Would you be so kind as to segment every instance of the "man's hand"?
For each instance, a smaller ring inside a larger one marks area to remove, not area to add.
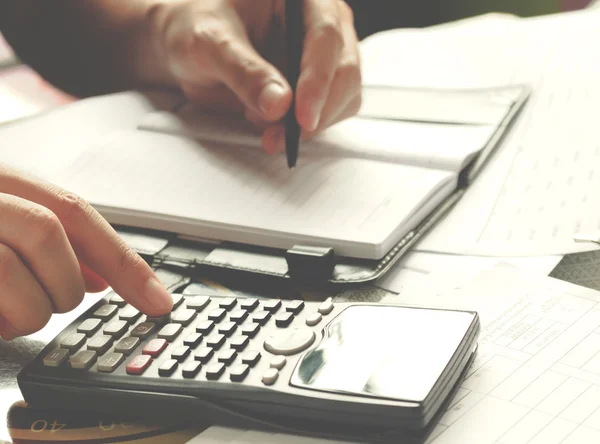
[[[292,102],[292,90],[282,73],[285,65],[284,24],[284,0],[158,0],[148,13],[152,45],[158,57],[157,63],[166,69],[166,73],[188,96],[206,107],[244,112],[246,118],[264,130],[263,145],[267,152],[278,152],[284,148],[284,128],[281,122]],[[301,62],[301,74],[297,90],[296,114],[305,138],[357,113],[361,105],[361,74],[357,40],[351,8],[342,0],[304,0],[304,24],[305,30],[304,51]]]
[[[80,304],[85,292],[100,292],[110,286],[133,306],[150,315],[163,315],[172,309],[172,299],[146,263],[133,251],[124,242],[103,218],[86,203],[76,196],[52,185],[41,182],[0,165],[0,337],[6,340],[33,333],[45,326],[52,314],[68,312]]]

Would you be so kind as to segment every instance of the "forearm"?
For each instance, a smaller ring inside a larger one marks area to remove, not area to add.
[[[155,50],[147,19],[155,0],[0,0],[0,27],[19,56],[53,84],[73,94],[80,96],[110,92],[118,90],[172,83]]]

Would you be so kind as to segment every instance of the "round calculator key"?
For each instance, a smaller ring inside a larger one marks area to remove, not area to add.
[[[285,357],[280,355],[281,356],[277,356],[271,360],[270,365],[271,368],[276,368],[274,369],[280,370],[284,368],[287,362],[286,358]]]
[[[283,330],[274,335],[267,338],[264,343],[264,348],[269,352],[276,355],[282,355],[287,356],[299,353],[305,350],[313,344],[316,338],[316,334],[311,329],[305,328],[295,328],[290,330]]]
[[[315,326],[319,324],[322,320],[322,315],[319,313],[313,313],[305,321],[307,326]]]
[[[152,361],[152,357],[148,355],[138,355],[129,362],[126,366],[126,370],[128,374],[140,375],[148,368]]]
[[[263,374],[262,379],[263,384],[268,385],[273,385],[276,381],[277,380],[279,375],[279,371],[278,370],[274,368],[270,368]]]
[[[323,302],[318,309],[318,312],[323,315],[327,315],[331,313],[334,309],[334,305],[331,298],[329,298]]]
[[[165,349],[169,343],[164,339],[153,339],[144,346],[142,350],[142,354],[149,355],[155,358],[159,356]]]

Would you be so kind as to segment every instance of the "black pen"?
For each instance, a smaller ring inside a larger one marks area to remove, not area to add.
[[[291,106],[285,118],[285,129],[286,151],[288,165],[289,169],[295,167],[297,161],[301,134],[301,129],[298,123],[295,111],[296,101],[296,90],[298,81],[300,74],[301,61],[303,50],[304,28],[303,5],[304,0],[287,0],[285,6],[285,27],[286,49],[287,71],[287,78],[293,93],[293,98]]]

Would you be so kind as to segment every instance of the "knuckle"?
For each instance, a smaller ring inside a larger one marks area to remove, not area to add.
[[[92,211],[91,206],[87,202],[77,195],[73,193],[62,190],[57,193],[58,207],[63,215],[64,214],[65,218],[76,219],[84,218],[90,215]]]
[[[342,0],[338,0],[338,8],[340,9],[343,19],[352,23],[354,23],[354,12],[352,8],[346,1]]]
[[[362,74],[359,61],[356,57],[352,56],[342,61],[338,67],[337,73],[339,77],[342,77],[345,84],[352,88],[359,88],[362,83]]]
[[[323,17],[320,23],[314,27],[312,37],[318,42],[328,42],[328,44],[334,43],[335,47],[341,49],[343,46],[344,41],[342,28],[338,20],[332,17]]]
[[[35,228],[36,235],[32,236],[29,244],[30,248],[49,247],[53,245],[60,236],[62,231],[62,226],[60,221],[56,214],[45,207],[34,207],[28,208],[25,217],[27,219],[32,223]]]

